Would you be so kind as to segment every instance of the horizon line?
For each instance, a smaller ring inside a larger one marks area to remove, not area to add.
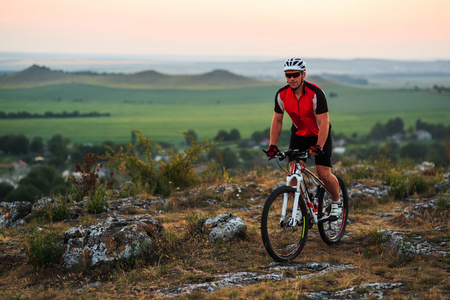
[[[259,61],[264,60],[284,60],[289,57],[275,55],[271,56],[265,55],[211,55],[189,54],[173,54],[147,53],[138,53],[134,54],[130,53],[105,53],[69,52],[38,52],[16,51],[0,51],[0,57],[2,54],[17,55],[47,55],[70,56],[89,57],[93,60],[98,60],[102,57],[108,58],[132,58],[132,57],[141,59],[172,58],[177,58],[182,61],[186,60],[186,59],[192,62],[211,62],[211,59],[228,60],[236,61],[249,60]],[[296,55],[305,59],[332,60],[373,60],[396,61],[406,62],[411,61],[429,62],[436,61],[450,61],[450,57],[446,58],[440,57],[428,58],[424,57],[408,58],[368,57],[328,57],[322,56],[318,57],[306,56],[300,56]]]

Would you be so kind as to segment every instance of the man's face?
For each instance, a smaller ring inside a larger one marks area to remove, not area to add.
[[[287,82],[291,88],[295,89],[299,87],[301,84],[305,76],[305,72],[298,71],[294,70],[289,70],[285,72],[285,77],[286,75]]]

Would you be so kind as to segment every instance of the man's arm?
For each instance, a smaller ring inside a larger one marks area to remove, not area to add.
[[[317,144],[318,145],[322,148],[323,148],[327,139],[329,130],[329,119],[328,112],[320,114],[317,115],[317,119],[319,127],[319,130]]]
[[[281,113],[274,112],[274,114],[271,125],[270,136],[270,145],[277,145],[278,139],[282,130],[283,120],[283,113],[279,114]]]

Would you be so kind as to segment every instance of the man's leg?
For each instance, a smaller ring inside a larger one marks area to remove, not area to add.
[[[337,179],[331,172],[331,168],[327,166],[317,165],[316,166],[316,171],[319,177],[324,183],[327,190],[331,195],[333,203],[334,202],[338,202],[340,201],[339,196],[339,184]]]

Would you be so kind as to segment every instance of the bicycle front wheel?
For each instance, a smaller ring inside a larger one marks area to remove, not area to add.
[[[332,199],[330,194],[324,189],[319,201],[319,209],[318,218],[325,221],[319,221],[318,226],[319,232],[323,241],[329,244],[333,244],[338,242],[343,236],[347,225],[348,217],[348,195],[346,187],[342,179],[338,176],[335,177],[338,179],[339,185],[339,194],[340,200],[342,204],[342,211],[339,217],[330,217],[331,209],[331,205]]]
[[[261,232],[263,243],[269,255],[276,261],[283,262],[291,260],[297,257],[301,252],[306,241],[308,228],[308,218],[306,206],[303,200],[299,197],[298,209],[296,213],[296,220],[295,225],[292,221],[292,212],[296,190],[292,187],[288,186],[284,186],[278,188],[271,193],[264,205],[261,220]],[[287,199],[285,215],[283,218],[283,203]]]

